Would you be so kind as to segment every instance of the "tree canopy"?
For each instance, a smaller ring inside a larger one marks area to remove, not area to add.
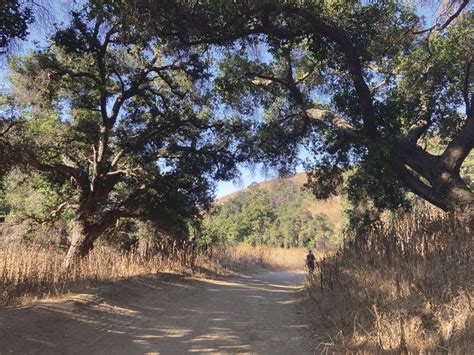
[[[468,1],[448,2],[433,24],[427,24],[411,2],[366,2],[342,1],[297,1],[225,2],[207,1],[196,3],[180,2],[163,4],[153,1],[136,1],[131,3],[126,22],[140,26],[142,30],[174,37],[176,46],[199,46],[219,48],[223,53],[216,89],[224,103],[243,116],[263,113],[257,143],[265,160],[284,170],[296,165],[299,150],[303,145],[313,158],[308,167],[313,169],[314,193],[324,198],[337,190],[342,181],[342,173],[349,168],[358,171],[349,181],[353,202],[370,199],[378,209],[393,208],[404,204],[404,190],[409,190],[448,212],[456,210],[472,220],[474,195],[460,175],[460,168],[474,146],[474,129],[472,103],[472,49],[473,13],[467,8]],[[426,149],[424,141],[434,136],[440,137],[444,145],[442,152],[436,155]],[[138,24],[135,15],[139,13],[146,13]]]
[[[371,2],[351,0],[319,1],[165,1],[145,0],[123,1],[89,0],[81,10],[71,12],[71,23],[56,26],[48,47],[10,59],[12,93],[1,98],[0,149],[4,158],[0,161],[1,177],[14,165],[33,178],[15,180],[48,188],[48,210],[36,211],[41,221],[67,212],[73,215],[72,242],[67,262],[87,253],[97,238],[123,217],[153,220],[155,224],[178,239],[185,238],[188,221],[197,221],[210,204],[215,181],[235,178],[240,162],[262,162],[286,175],[302,162],[309,173],[308,186],[319,199],[345,191],[356,209],[369,214],[368,207],[378,211],[407,205],[407,190],[447,211],[455,212],[470,224],[474,219],[474,194],[469,181],[460,174],[474,146],[473,87],[473,13],[466,1],[448,1],[430,24],[413,2],[397,1]],[[266,225],[278,223],[274,211],[268,210],[268,196],[258,194],[251,208],[242,212],[249,222],[263,217],[263,225],[249,223],[246,235],[250,242],[268,234]],[[1,4],[6,20],[18,15],[19,23],[5,22],[0,45],[5,46],[11,38],[24,38],[32,15],[13,0]]]

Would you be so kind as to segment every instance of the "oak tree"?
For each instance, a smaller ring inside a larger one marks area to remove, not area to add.
[[[473,83],[473,13],[469,8],[467,0],[447,2],[443,11],[428,25],[412,2],[320,1],[236,1],[165,2],[139,0],[128,3],[127,21],[148,32],[165,34],[175,38],[176,46],[213,46],[222,52],[218,89],[224,102],[244,116],[263,113],[264,122],[260,123],[260,146],[265,158],[276,165],[286,166],[294,164],[302,145],[313,159],[312,185],[317,196],[326,197],[340,187],[344,170],[355,171],[347,188],[352,199],[367,200],[370,196],[376,208],[391,208],[403,204],[404,190],[408,190],[446,211],[454,211],[471,223],[474,216],[474,194],[459,173],[474,144]],[[434,137],[444,147],[440,153],[428,151],[426,141]],[[137,14],[144,14],[137,23]]]
[[[90,251],[96,239],[123,217],[151,220],[165,232],[178,239],[185,238],[186,224],[189,220],[196,219],[210,203],[214,179],[230,179],[236,172],[235,165],[240,159],[239,146],[232,140],[233,132],[246,132],[239,120],[224,120],[221,114],[217,114],[209,93],[207,62],[207,54],[202,51],[177,51],[158,36],[142,34],[139,30],[124,29],[119,19],[106,6],[90,4],[83,11],[72,13],[72,24],[58,30],[51,39],[50,47],[23,57],[11,58],[12,73],[11,79],[16,108],[16,125],[6,135],[10,157],[15,155],[17,164],[41,173],[45,179],[59,181],[60,186],[64,186],[63,200],[51,213],[55,215],[68,208],[74,215],[71,242],[66,261],[67,267]]]

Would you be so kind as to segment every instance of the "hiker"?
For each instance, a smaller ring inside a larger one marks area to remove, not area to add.
[[[313,272],[315,267],[315,258],[314,254],[313,254],[311,249],[309,249],[306,258],[306,264],[310,272]]]

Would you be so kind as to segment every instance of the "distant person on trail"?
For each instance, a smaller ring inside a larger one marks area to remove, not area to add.
[[[306,264],[308,268],[309,272],[313,272],[315,267],[315,257],[311,250],[309,248],[306,258]]]

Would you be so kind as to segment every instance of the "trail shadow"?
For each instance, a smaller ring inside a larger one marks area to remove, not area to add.
[[[101,286],[81,294],[69,297],[67,301],[45,301],[32,306],[0,309],[0,353],[124,353],[128,354],[151,353],[233,353],[237,352],[258,353],[305,353],[309,348],[303,337],[305,326],[295,315],[297,309],[295,296],[296,284],[303,282],[300,274],[270,272],[253,276],[246,276],[223,280],[196,280],[168,274],[142,276],[118,281],[113,284]]]

